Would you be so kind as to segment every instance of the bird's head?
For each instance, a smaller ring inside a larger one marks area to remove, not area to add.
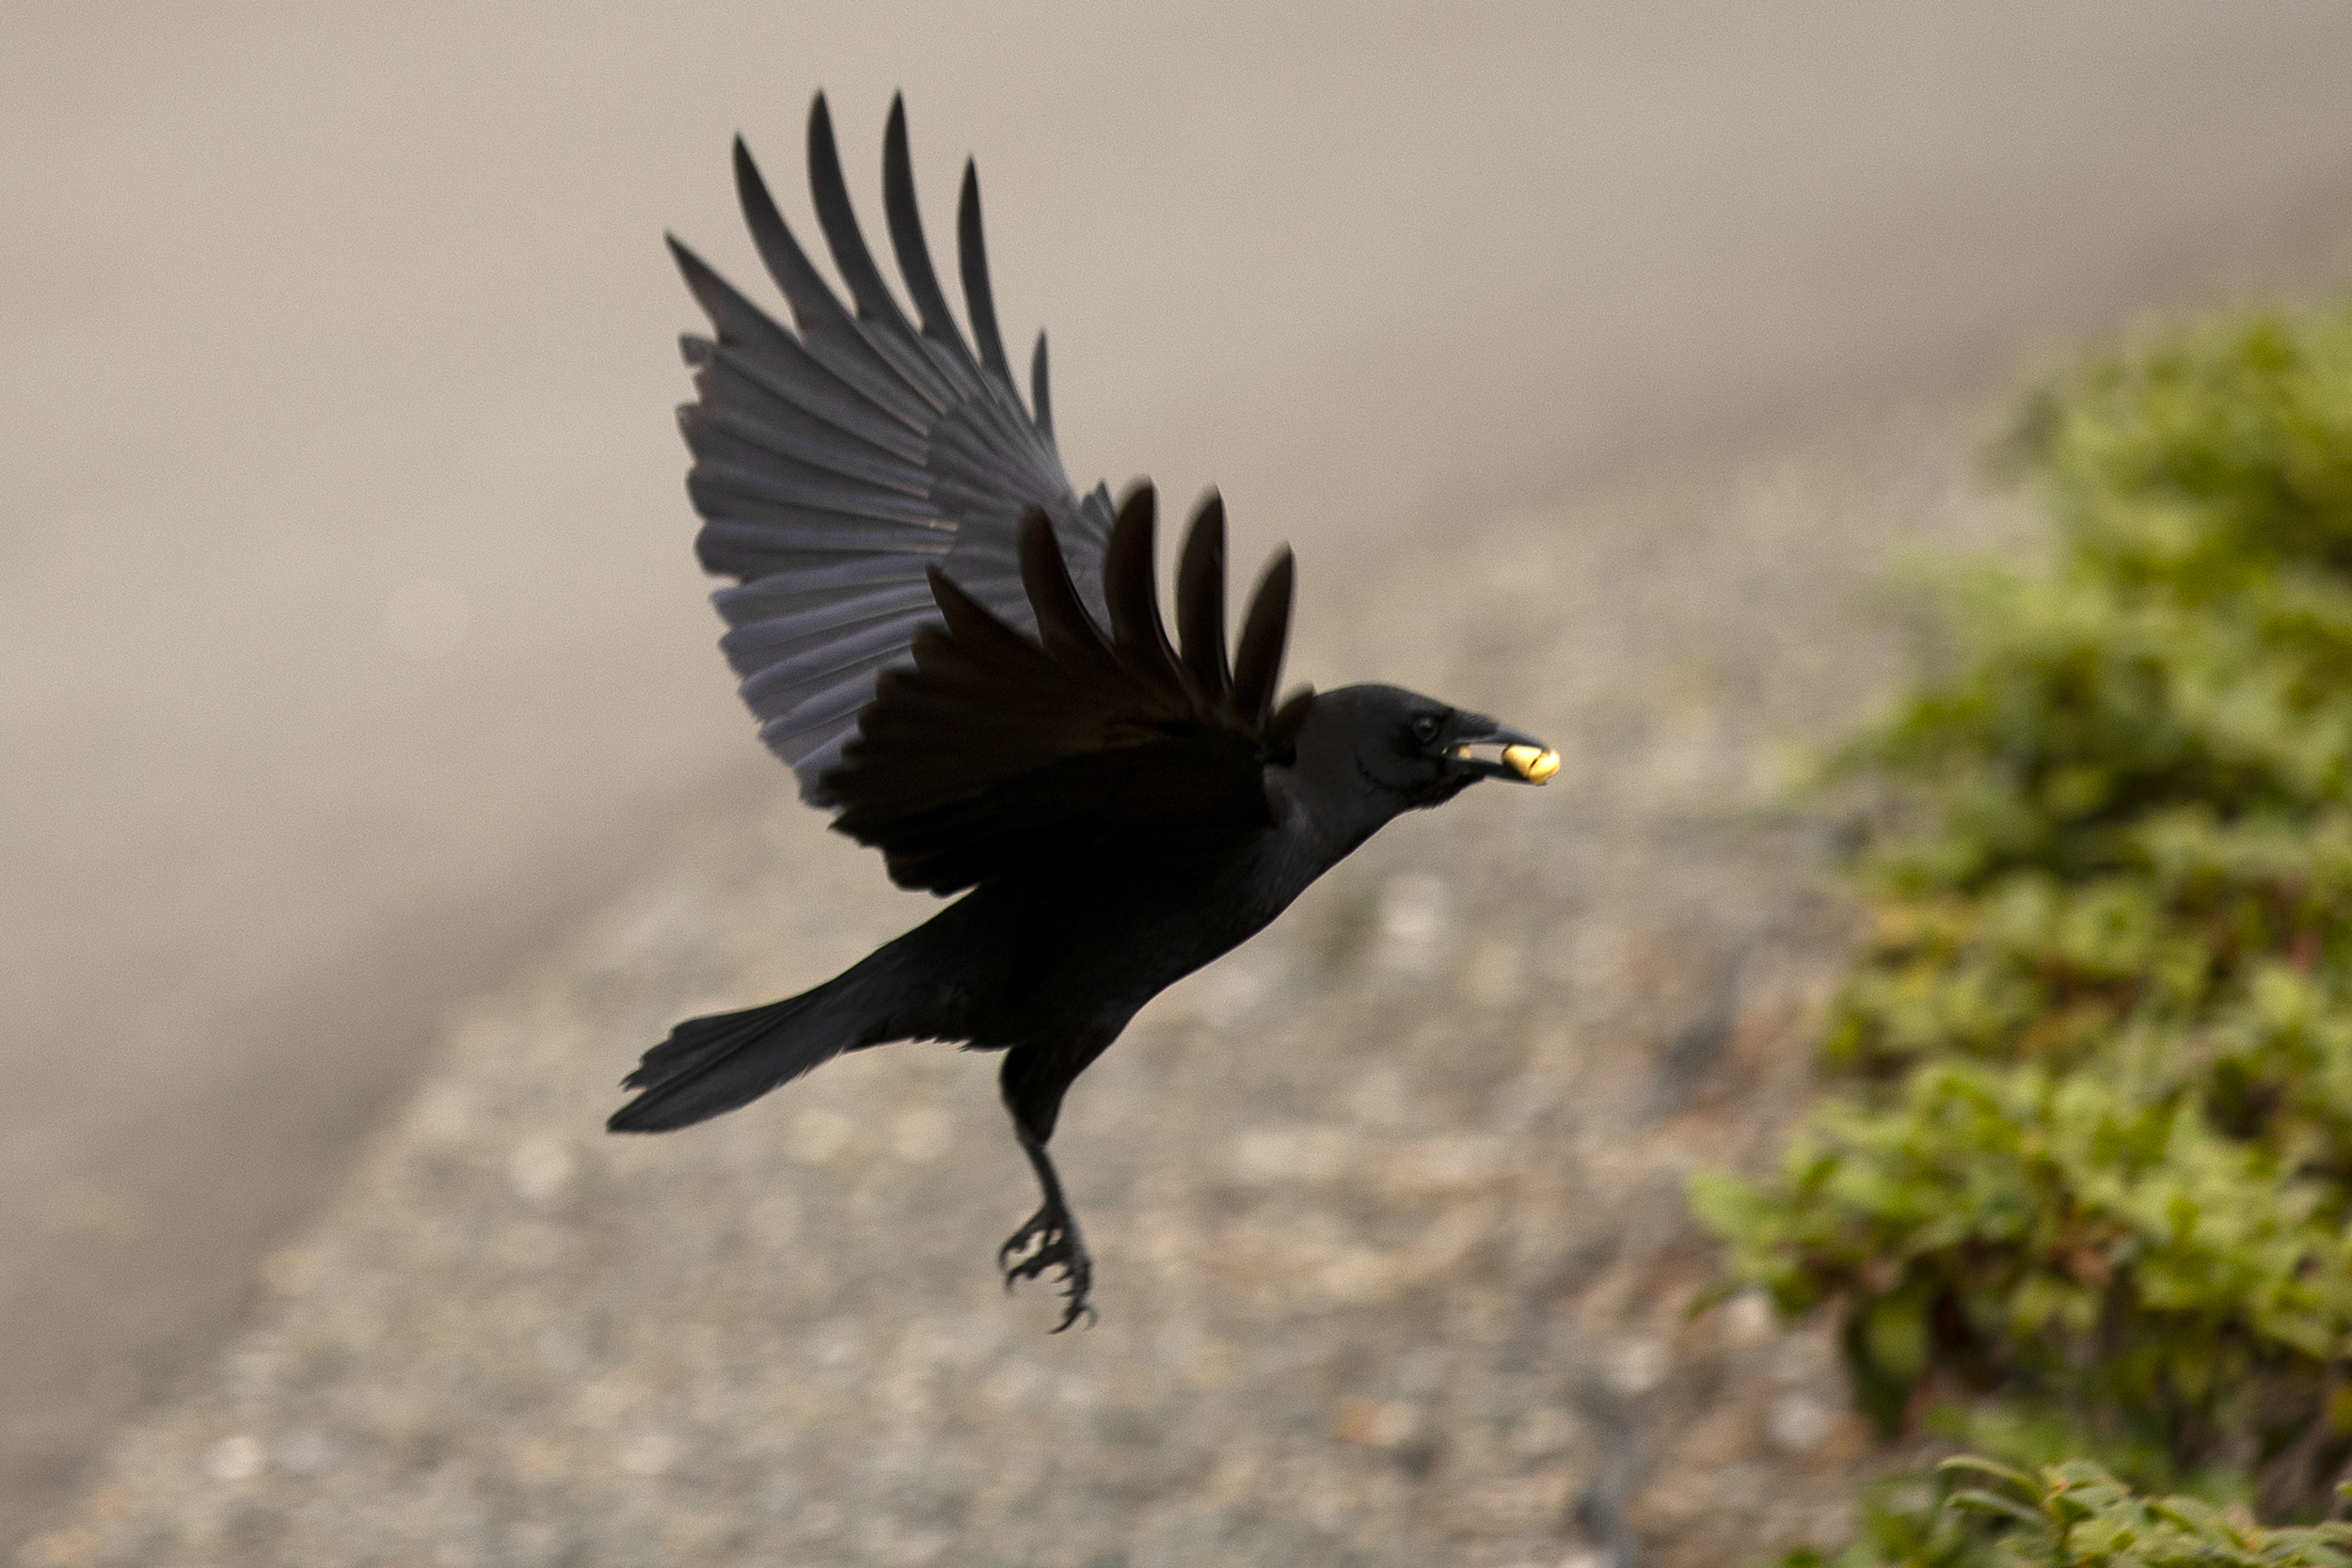
[[[1559,754],[1537,738],[1494,720],[1403,689],[1379,685],[1358,685],[1318,694],[1298,734],[1296,768],[1302,781],[1379,810],[1381,821],[1404,811],[1438,805],[1485,777],[1541,784],[1558,771]]]

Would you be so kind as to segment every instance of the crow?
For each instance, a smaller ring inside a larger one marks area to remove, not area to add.
[[[1091,1313],[1092,1262],[1047,1149],[1066,1090],[1154,994],[1259,932],[1316,879],[1401,813],[1439,805],[1485,777],[1544,783],[1560,766],[1548,745],[1494,720],[1387,685],[1277,695],[1295,589],[1292,554],[1279,550],[1260,578],[1228,657],[1223,503],[1212,490],[1196,510],[1179,556],[1172,642],[1157,602],[1153,488],[1074,494],[1053,440],[1044,335],[1036,341],[1025,408],[1012,381],[991,295],[975,166],[965,166],[957,227],[968,342],[935,277],[916,204],[902,102],[893,101],[883,145],[883,206],[912,321],[876,267],[850,206],[821,92],[807,121],[813,206],[850,303],[834,295],[787,229],[740,137],[733,146],[737,190],[751,234],[794,320],[784,327],[673,237],[669,248],[716,333],[681,341],[700,400],[680,409],[704,569],[738,580],[713,594],[728,628],[722,642],[767,742],[835,830],[882,851],[896,884],[962,897],[822,986],[763,1006],[682,1022],[623,1082],[638,1094],[609,1119],[614,1132],[671,1132],[739,1108],[842,1053],[900,1040],[943,1040],[1003,1053],[1000,1090],[1043,1202],[997,1252],[1007,1288],[1054,1270],[1065,1301],[1057,1333]]]

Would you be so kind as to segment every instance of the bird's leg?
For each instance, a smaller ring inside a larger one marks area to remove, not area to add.
[[[1089,1303],[1092,1263],[1078,1227],[1064,1199],[1057,1173],[1041,1141],[1016,1116],[1015,1128],[1023,1150],[1031,1163],[1043,1195],[1043,1206],[1000,1247],[998,1261],[1009,1291],[1018,1280],[1040,1277],[1048,1268],[1059,1268],[1066,1306],[1063,1317],[1053,1332],[1061,1332],[1084,1316],[1091,1325],[1096,1314]]]
[[[1102,1047],[1079,1054],[1026,1044],[1008,1051],[1000,1074],[1000,1089],[1023,1149],[1037,1177],[1044,1198],[1041,1208],[1000,1247],[998,1261],[1009,1291],[1018,1280],[1041,1277],[1048,1269],[1058,1268],[1067,1305],[1057,1334],[1084,1316],[1091,1323],[1095,1315],[1088,1301],[1091,1281],[1091,1261],[1045,1147],[1054,1130],[1063,1096],[1073,1077]]]

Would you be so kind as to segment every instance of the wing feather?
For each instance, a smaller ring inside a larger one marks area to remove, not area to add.
[[[977,172],[966,165],[957,246],[976,349],[957,327],[924,240],[901,103],[895,99],[883,146],[883,203],[893,255],[914,319],[888,284],[856,218],[823,96],[810,107],[806,137],[812,207],[847,299],[827,283],[794,235],[741,139],[732,150],[737,193],[755,248],[787,304],[790,325],[762,309],[674,238],[671,253],[715,331],[681,341],[699,400],[681,411],[681,428],[694,459],[688,492],[705,522],[695,548],[707,570],[739,579],[713,596],[730,629],[723,642],[767,744],[795,768],[805,799],[834,806],[819,781],[840,763],[881,670],[910,664],[916,628],[943,621],[924,568],[936,568],[992,617],[1025,636],[1036,625],[1023,578],[1021,519],[1034,510],[1053,519],[1073,595],[1102,626],[1101,561],[1114,519],[1106,490],[1074,493],[1047,427],[1029,417],[1004,364],[979,225]]]
[[[695,407],[703,420],[785,456],[847,478],[922,494],[930,480],[918,451],[911,457],[777,396],[723,361],[707,364],[695,378],[705,402]]]
[[[967,366],[977,372],[978,363],[956,325],[931,261],[916,201],[903,100],[895,95],[885,133],[884,171],[885,212],[896,259],[927,337],[945,345]]]
[[[813,604],[783,613],[737,622],[722,639],[721,645],[734,669],[745,674],[764,671],[818,640],[838,638],[854,629],[930,611],[932,602],[927,583],[918,581]]]
[[[943,411],[959,393],[930,359],[876,265],[857,222],[843,175],[827,109],[820,96],[811,112],[807,136],[812,198],[836,268],[850,293],[869,342],[911,387]]]
[[[828,107],[820,94],[813,105],[807,125],[807,156],[813,202],[836,266],[858,309],[859,315],[895,328],[899,335],[912,336],[912,328],[874,262],[856,220],[840,164]]]
[[[910,385],[879,351],[817,272],[786,224],[747,148],[739,137],[733,151],[739,203],[756,249],[790,308],[804,348],[831,374],[911,428],[926,431],[941,410]]]
[[[1038,429],[1050,439],[1052,433],[1052,425],[1048,371],[1047,337],[1041,330],[1037,338],[1031,359],[1031,398],[1034,420]]]
[[[922,503],[878,487],[859,487],[834,482],[824,475],[773,457],[756,458],[720,432],[699,429],[691,433],[693,445],[700,448],[694,477],[704,486],[750,502],[769,502],[813,512],[840,522],[866,521],[941,536],[942,544],[953,539],[954,527]]]
[[[803,687],[827,687],[841,675],[873,658],[888,658],[912,641],[915,631],[930,618],[929,606],[915,612],[894,617],[827,639],[821,645],[794,652],[758,668],[742,682],[741,696],[762,719],[784,716],[799,705],[798,697]]]
[[[966,310],[984,367],[1009,383],[1010,372],[998,327],[988,267],[982,228],[980,196],[976,163],[967,159],[960,195],[958,224],[960,269],[966,300]]]
[[[1211,489],[1196,510],[1180,560],[1177,593],[1177,610],[1184,663],[1200,689],[1212,704],[1231,703],[1231,673],[1226,656],[1224,607],[1225,556],[1225,522],[1221,497]]]
[[[710,406],[688,405],[680,411],[681,430],[696,457],[712,457],[747,467],[775,460],[782,467],[820,484],[847,481],[860,489],[881,489],[920,499],[929,495],[931,479],[924,470],[864,448],[864,444],[828,436],[802,422],[770,422],[719,404]]]
[[[1034,611],[1043,654],[1072,678],[1116,679],[1120,673],[1109,645],[1080,600],[1051,528],[1039,514],[1035,524],[1024,528],[1020,548],[1023,578]]]
[[[776,751],[786,750],[782,737],[790,737],[800,753],[810,753],[837,735],[846,739],[853,733],[856,715],[874,699],[874,677],[886,666],[898,663],[903,656],[898,650],[857,662],[836,673],[829,683],[815,687],[812,694],[763,722],[760,735]]]
[[[1104,587],[1114,639],[1122,656],[1133,661],[1146,679],[1182,681],[1176,652],[1168,641],[1157,597],[1155,565],[1155,491],[1147,484],[1135,487],[1120,510],[1105,554]]]
[[[724,619],[733,626],[887,586],[913,585],[928,594],[927,582],[920,563],[900,556],[866,556],[836,565],[774,575],[744,584],[719,590],[711,597]]]
[[[1142,485],[1121,506],[1103,561],[1107,616],[1097,618],[1073,580],[1052,520],[1040,509],[1023,519],[1018,555],[1035,636],[1009,625],[936,566],[928,575],[941,621],[914,632],[913,669],[888,669],[823,786],[842,805],[835,828],[883,851],[894,881],[944,893],[1068,857],[1180,856],[1265,826],[1272,820],[1262,774],[1296,729],[1276,730],[1259,709],[1236,710],[1219,626],[1214,633],[1199,617],[1222,606],[1222,587],[1202,580],[1210,565],[1221,571],[1221,515],[1206,507],[1186,547],[1181,600],[1193,613],[1181,659],[1170,643],[1157,606],[1152,557],[1153,496]],[[1245,634],[1253,692],[1277,678],[1287,626],[1290,573],[1286,555],[1268,570]],[[1214,672],[1194,656],[1214,649]]]
[[[1286,643],[1295,593],[1295,558],[1286,546],[1272,559],[1252,596],[1233,668],[1233,701],[1244,721],[1262,728],[1271,726],[1282,652]]]
[[[709,401],[724,403],[742,383],[744,402],[755,402],[757,396],[796,408],[850,438],[911,462],[922,463],[929,444],[826,371],[797,341],[782,336],[786,349],[763,356],[691,338],[683,340],[687,361],[698,368],[697,389]]]
[[[804,353],[797,340],[744,296],[674,235],[665,235],[665,243],[689,289],[725,341],[749,354],[787,356]],[[698,346],[704,340],[684,339],[684,354],[689,363],[699,363]]]

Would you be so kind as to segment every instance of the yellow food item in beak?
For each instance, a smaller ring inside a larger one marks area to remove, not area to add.
[[[1533,784],[1542,784],[1558,772],[1562,763],[1557,751],[1528,745],[1514,745],[1503,749],[1502,758],[1524,779]]]

